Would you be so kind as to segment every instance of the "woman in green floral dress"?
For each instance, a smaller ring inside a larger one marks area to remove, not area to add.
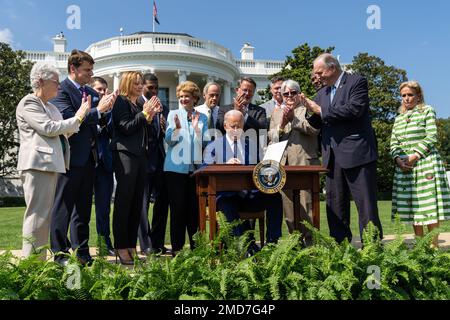
[[[395,169],[393,185],[392,212],[393,218],[398,215],[400,221],[412,224],[416,236],[423,237],[423,226],[427,225],[429,231],[439,226],[439,221],[450,219],[450,191],[445,168],[436,147],[437,138],[436,117],[434,109],[425,103],[422,89],[418,82],[410,81],[401,84],[400,89],[402,101],[398,116],[396,117],[392,132],[390,152],[395,162]],[[433,245],[437,248],[438,238],[437,235],[433,241]]]

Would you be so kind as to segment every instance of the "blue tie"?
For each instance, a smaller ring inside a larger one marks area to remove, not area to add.
[[[336,87],[334,84],[331,88],[330,98],[330,102],[332,103],[336,92]]]

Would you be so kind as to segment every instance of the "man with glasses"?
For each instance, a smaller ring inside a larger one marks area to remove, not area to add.
[[[57,96],[51,101],[60,111],[64,119],[73,117],[82,103],[83,98],[91,95],[92,105],[91,110],[82,123],[78,132],[72,135],[69,140],[71,154],[69,170],[65,173],[59,173],[54,205],[52,211],[50,236],[51,248],[55,255],[55,261],[63,265],[68,263],[68,257],[60,253],[69,253],[69,249],[76,250],[79,261],[83,264],[90,264],[92,259],[89,253],[89,227],[95,170],[98,158],[97,143],[98,145],[97,125],[106,122],[106,113],[111,110],[117,96],[116,92],[106,95],[100,100],[96,91],[89,87],[93,73],[94,60],[89,54],[78,50],[73,50],[68,60],[68,76],[60,85]],[[70,223],[70,242],[67,235]]]
[[[377,152],[375,136],[371,123],[369,105],[368,84],[365,78],[342,71],[339,61],[330,54],[326,53],[319,56],[314,62],[314,72],[324,87],[318,93],[313,102],[302,93],[301,97],[302,103],[306,106],[310,115],[308,120],[314,127],[322,129],[322,159],[324,166],[328,168],[326,187],[327,216],[331,236],[341,243],[346,237],[351,242],[352,234],[350,227],[350,195],[355,201],[359,216],[359,229],[361,237],[364,229],[370,221],[377,227],[382,239],[382,229],[377,206],[377,192],[376,169]]]
[[[301,104],[300,97],[300,86],[296,81],[290,80],[285,80],[281,86],[281,90],[285,105],[284,109],[275,109],[272,116],[270,124],[269,137],[272,143],[283,141],[289,141],[281,160],[281,165],[320,165],[318,150],[318,141],[317,136],[320,130],[312,126],[306,119],[306,108]],[[294,219],[293,194],[293,190],[284,190],[281,192],[283,200],[283,210],[285,217],[286,224],[291,234],[295,229]],[[312,200],[310,191],[300,190],[300,217],[301,221],[306,221],[312,225]],[[308,246],[312,244],[312,233],[302,224],[300,224],[300,230],[304,245]]]
[[[215,129],[218,117],[219,110],[219,106],[221,91],[220,85],[214,82],[210,82],[205,85],[203,91],[203,95],[205,103],[199,106],[195,107],[195,110],[206,115],[208,118],[208,129]]]
[[[281,94],[281,86],[284,80],[286,80],[282,77],[278,77],[278,76],[271,79],[270,91],[272,95],[272,99],[259,106],[265,109],[269,125],[270,123],[270,119],[275,109],[280,109],[284,108],[284,104],[282,95]]]

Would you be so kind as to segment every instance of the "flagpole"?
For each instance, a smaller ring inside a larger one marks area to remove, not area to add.
[[[155,33],[155,11],[154,13],[155,8],[155,4],[154,0],[153,1],[152,13],[153,21],[153,33]]]

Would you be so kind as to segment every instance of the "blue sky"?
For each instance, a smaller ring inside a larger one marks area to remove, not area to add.
[[[450,48],[450,0],[411,1],[399,0],[353,0],[337,1],[325,0],[319,1],[293,0],[231,0],[225,1],[203,0],[156,0],[160,24],[156,31],[187,33],[200,39],[213,41],[230,49],[236,57],[240,56],[239,51],[245,41],[255,46],[255,58],[284,60],[293,48],[305,42],[323,47],[336,46],[335,52],[343,62],[350,62],[357,53],[364,52],[378,56],[387,63],[406,70],[410,79],[418,80],[424,88],[426,101],[436,109],[438,117],[450,117],[450,63],[448,59]],[[62,30],[68,40],[69,49],[75,48],[86,49],[91,43],[119,35],[119,28],[124,27],[124,35],[140,31],[152,31],[152,0],[107,1],[95,0],[0,0],[0,41],[8,41],[15,49],[52,51],[51,38]],[[81,11],[81,29],[67,30],[66,22],[70,15],[66,11],[70,5],[77,5]],[[366,11],[370,5],[378,5],[381,13],[381,29],[370,30],[367,26],[367,19],[372,15]]]

